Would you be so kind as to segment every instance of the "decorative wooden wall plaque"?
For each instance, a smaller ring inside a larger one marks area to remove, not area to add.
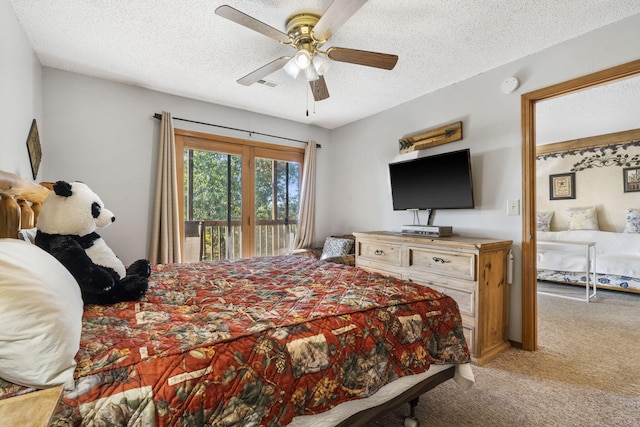
[[[36,180],[38,172],[42,156],[41,148],[38,130],[37,125],[35,117],[32,122],[26,144],[28,149],[29,156],[32,170],[33,179]]]
[[[450,124],[407,137],[401,138],[399,141],[399,150],[401,154],[428,148],[460,140],[462,139],[462,122],[458,121]]]

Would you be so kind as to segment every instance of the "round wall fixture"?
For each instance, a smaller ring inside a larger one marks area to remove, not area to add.
[[[501,86],[501,90],[504,94],[508,94],[511,93],[518,88],[519,84],[519,80],[517,78],[513,77],[509,77],[502,82]]]

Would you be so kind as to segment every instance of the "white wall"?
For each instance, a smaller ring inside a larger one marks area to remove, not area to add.
[[[411,156],[398,154],[398,139],[402,136],[459,120],[463,122],[463,140],[422,151],[419,155],[429,155],[469,147],[471,151],[476,205],[474,210],[437,211],[434,224],[454,226],[454,233],[513,240],[516,265],[514,282],[511,289],[510,339],[521,342],[521,268],[522,216],[507,216],[507,200],[522,199],[522,146],[520,104],[521,94],[640,58],[640,15],[630,18],[456,84],[353,124],[334,130],[331,156],[334,170],[332,204],[337,207],[332,212],[331,223],[336,230],[399,230],[400,226],[411,221],[410,213],[393,211],[388,178],[387,163]],[[516,76],[521,82],[520,89],[506,96],[500,90],[500,83],[508,76]]]
[[[153,118],[153,114],[168,111],[172,116],[286,137],[304,141],[313,139],[324,147],[318,151],[318,192],[320,200],[327,200],[329,173],[326,147],[331,145],[330,134],[327,130],[267,116],[201,102],[45,67],[43,71],[44,86],[44,115],[47,132],[43,141],[43,155],[46,161],[46,169],[42,180],[81,180],[90,186],[101,198],[107,207],[115,213],[117,220],[112,226],[99,232],[125,264],[147,256],[154,189],[160,121]],[[174,120],[174,127],[281,144],[286,141],[256,136],[251,138],[247,134]],[[324,236],[329,230],[327,204],[320,204],[317,211],[318,219],[317,235]]]
[[[44,131],[42,120],[42,80],[41,76],[42,68],[31,48],[25,35],[18,23],[12,9],[6,1],[0,0],[0,170],[13,173],[29,179],[33,179],[26,143],[32,121],[35,117],[40,132]]]
[[[624,184],[623,171],[626,167],[613,162],[607,166],[587,168],[575,172],[575,199],[568,199],[550,200],[550,194],[549,183],[550,175],[567,173],[571,171],[574,165],[586,157],[592,157],[596,154],[602,155],[603,151],[598,149],[594,151],[583,151],[573,154],[566,154],[556,157],[538,158],[536,162],[537,189],[536,200],[537,211],[547,212],[554,211],[551,223],[551,231],[567,230],[569,214],[567,210],[571,208],[596,207],[599,229],[604,231],[623,232],[626,224],[626,214],[628,209],[640,209],[640,192],[624,192]],[[618,155],[627,155],[631,158],[640,158],[640,147],[632,146],[622,150],[618,149]],[[632,166],[637,167],[637,163]],[[608,148],[607,153],[611,152]]]

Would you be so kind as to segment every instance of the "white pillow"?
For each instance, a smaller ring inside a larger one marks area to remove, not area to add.
[[[640,233],[640,209],[633,209],[629,208],[631,209],[627,209],[626,218],[626,223],[624,233]]]
[[[79,349],[83,310],[83,303],[79,286],[69,271],[52,256],[37,246],[18,239],[2,238],[0,245],[0,378],[24,386],[42,388],[62,384],[68,389],[73,388],[73,375],[76,364],[74,358]]]
[[[545,212],[537,212],[537,231],[550,231],[550,223],[552,219],[554,212],[552,211],[549,211]]]
[[[599,227],[597,215],[597,207],[589,207],[587,208],[578,208],[568,209],[568,230],[599,230]]]

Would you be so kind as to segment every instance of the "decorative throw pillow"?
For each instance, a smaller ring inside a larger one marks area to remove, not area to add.
[[[18,239],[0,238],[0,326],[0,378],[20,385],[41,388],[64,384],[66,389],[71,389],[74,383],[73,376],[76,364],[74,358],[79,349],[83,310],[83,302],[79,286],[68,270],[51,255],[37,246]]]
[[[325,259],[331,257],[343,256],[350,254],[353,249],[354,243],[354,239],[331,237],[327,237],[324,244],[323,248],[323,252],[320,259]]]
[[[553,211],[550,211],[546,212],[537,212],[537,231],[550,231],[550,223],[552,219],[554,213]]]
[[[580,208],[568,209],[568,230],[599,230],[597,214],[597,207],[589,207],[587,208]]]
[[[624,233],[640,233],[640,209],[627,209],[626,219],[626,223]]]

